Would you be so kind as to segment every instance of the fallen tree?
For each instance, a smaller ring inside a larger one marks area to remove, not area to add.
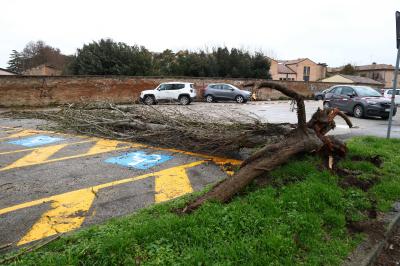
[[[332,136],[325,136],[329,131],[335,128],[334,118],[338,115],[342,117],[351,128],[352,124],[348,117],[337,109],[319,109],[315,112],[310,120],[306,123],[306,117],[304,99],[302,95],[286,87],[270,82],[260,82],[262,83],[248,84],[253,86],[257,89],[264,87],[275,89],[296,101],[297,105],[297,116],[298,122],[297,127],[287,134],[283,140],[277,143],[266,145],[243,162],[239,170],[232,176],[215,185],[210,191],[187,204],[180,212],[185,213],[190,213],[199,207],[205,202],[210,200],[222,202],[227,202],[257,177],[262,175],[285,163],[294,156],[301,153],[317,153],[325,158],[327,167],[334,168],[336,161],[340,158],[344,157],[347,151],[346,145]]]
[[[270,82],[260,82],[262,83],[247,84],[246,87],[253,86],[255,90],[265,87],[276,89],[297,103],[297,126],[286,124],[268,124],[248,116],[244,120],[230,114],[224,118],[224,122],[218,121],[204,121],[204,117],[184,114],[173,108],[162,110],[149,106],[134,106],[120,107],[107,103],[98,104],[73,105],[63,108],[59,111],[45,112],[21,112],[16,115],[24,117],[44,118],[56,122],[55,130],[68,131],[72,130],[76,132],[94,136],[133,141],[141,141],[146,143],[217,154],[222,154],[226,156],[237,156],[240,150],[244,148],[249,148],[256,151],[243,162],[236,174],[215,185],[209,192],[189,203],[179,211],[183,213],[188,213],[196,209],[208,200],[227,202],[257,177],[266,173],[287,162],[290,158],[302,153],[317,153],[325,159],[326,166],[332,169],[340,158],[344,157],[347,151],[345,144],[331,136],[325,136],[329,131],[335,128],[334,118],[339,114],[351,128],[353,126],[347,116],[337,109],[318,109],[307,123],[306,118],[304,96],[286,87]]]
[[[5,115],[16,117],[45,119],[55,122],[50,124],[45,128],[55,131],[74,132],[98,137],[129,141],[136,141],[159,146],[181,149],[192,151],[238,158],[243,159],[242,155],[251,153],[255,149],[267,143],[274,143],[279,141],[295,126],[287,123],[277,124],[263,123],[258,119],[246,114],[230,111],[217,117],[209,117],[213,112],[205,114],[199,113],[187,107],[180,109],[170,106],[161,106],[157,107],[142,105],[119,106],[109,103],[99,102],[101,103],[71,104],[60,109],[28,111],[14,111]]]

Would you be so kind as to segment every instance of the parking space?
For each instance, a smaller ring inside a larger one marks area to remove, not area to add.
[[[74,230],[82,226],[101,222],[112,217],[128,214],[151,204],[166,201],[200,189],[206,185],[218,181],[230,173],[226,166],[239,164],[239,161],[170,149],[161,149],[141,144],[58,133],[19,127],[15,128],[5,123],[3,127],[0,119],[0,246],[11,243],[15,246],[21,245],[57,234]]]

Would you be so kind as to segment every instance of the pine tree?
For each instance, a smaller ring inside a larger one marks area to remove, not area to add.
[[[10,55],[10,60],[8,61],[8,65],[7,69],[14,73],[21,74],[24,69],[23,68],[23,59],[22,54],[15,50],[12,50],[12,52]]]

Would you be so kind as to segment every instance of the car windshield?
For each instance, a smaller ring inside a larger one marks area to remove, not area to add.
[[[369,87],[356,87],[354,88],[357,93],[358,96],[365,97],[382,97],[382,95],[380,93],[373,89]]]

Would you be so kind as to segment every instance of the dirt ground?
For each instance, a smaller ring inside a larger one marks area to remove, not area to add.
[[[379,256],[376,261],[375,266],[389,266],[400,265],[400,226],[398,226],[389,240],[387,245]]]

